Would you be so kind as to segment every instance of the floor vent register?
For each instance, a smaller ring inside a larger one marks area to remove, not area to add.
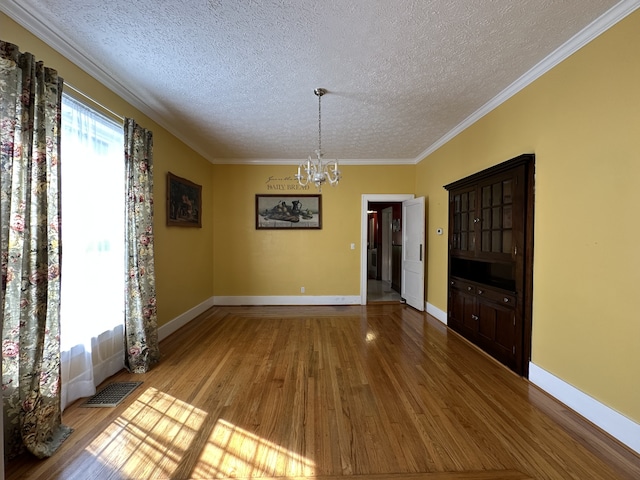
[[[80,406],[85,407],[114,407],[119,404],[139,386],[144,382],[117,382],[108,385]]]

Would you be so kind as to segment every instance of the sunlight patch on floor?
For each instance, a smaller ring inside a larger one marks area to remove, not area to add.
[[[189,472],[189,478],[255,477],[274,476],[300,477],[313,476],[315,472],[315,464],[303,456],[262,438],[227,421],[220,419],[214,424],[205,425],[208,413],[172,396],[153,388],[148,388],[87,447],[87,452],[98,458],[104,470],[108,470],[114,478],[171,478],[178,471]]]
[[[208,413],[153,388],[149,388],[87,447],[88,452],[99,458],[112,471],[116,471],[128,478],[169,478],[179,465],[205,419]]]
[[[213,430],[193,472],[193,478],[261,477],[295,477],[313,476],[315,472],[315,464],[303,456],[253,434],[220,418]]]

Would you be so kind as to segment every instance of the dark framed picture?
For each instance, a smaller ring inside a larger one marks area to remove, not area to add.
[[[194,227],[201,227],[202,203],[202,186],[168,172],[167,177],[167,226]]]
[[[321,195],[293,195],[271,194],[256,194],[256,206],[255,217],[256,229],[322,229],[322,212]]]

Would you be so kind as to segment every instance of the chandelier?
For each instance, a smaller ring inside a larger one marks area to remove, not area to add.
[[[313,91],[318,98],[318,149],[315,150],[315,155],[310,155],[305,163],[301,163],[298,167],[297,173],[295,176],[301,186],[307,186],[310,182],[315,184],[320,193],[322,185],[327,182],[332,186],[336,186],[341,178],[341,173],[338,169],[338,160],[324,161],[321,143],[321,97],[328,92],[323,88],[317,88]]]

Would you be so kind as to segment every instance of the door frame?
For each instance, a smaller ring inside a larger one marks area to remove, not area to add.
[[[396,202],[400,203],[406,200],[410,200],[415,198],[415,194],[362,194],[361,207],[361,237],[360,248],[361,252],[360,261],[360,289],[361,305],[367,305],[367,282],[368,278],[367,265],[367,245],[368,223],[368,206],[369,202]]]

